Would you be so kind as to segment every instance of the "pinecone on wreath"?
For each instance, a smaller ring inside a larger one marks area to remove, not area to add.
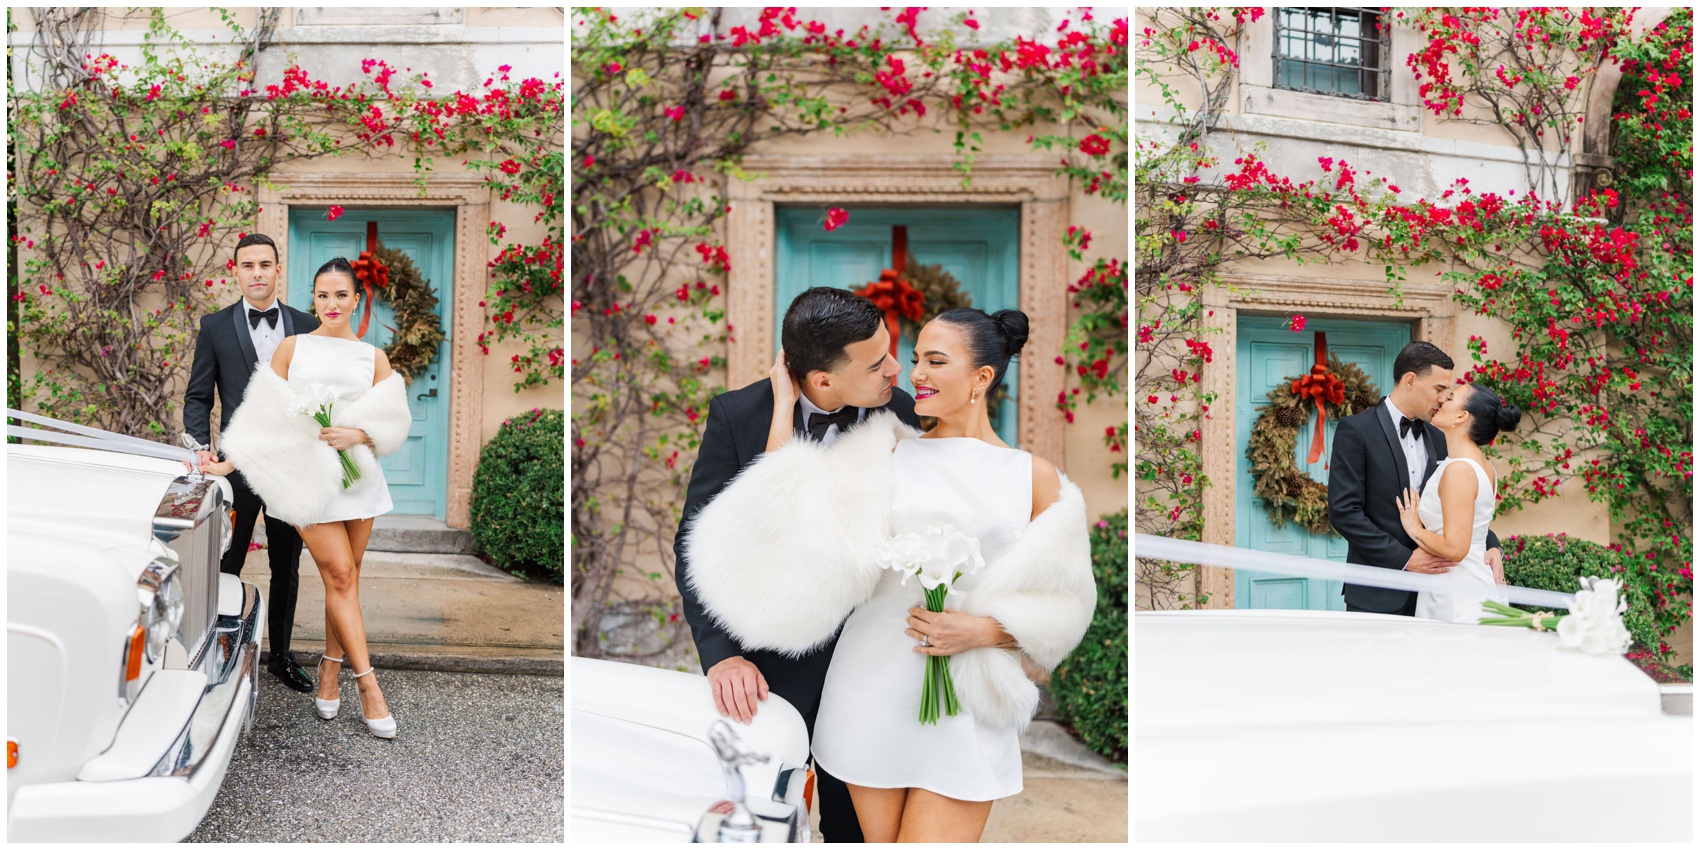
[[[925,301],[925,310],[916,326],[923,325],[941,313],[951,309],[973,307],[971,298],[961,290],[961,283],[939,265],[921,266],[911,254],[907,259],[904,277],[911,286],[923,293]]]

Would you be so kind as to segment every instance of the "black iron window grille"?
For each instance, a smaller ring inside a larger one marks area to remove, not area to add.
[[[1390,27],[1384,25],[1381,9],[1345,7],[1278,8],[1275,20],[1274,79],[1277,88],[1375,101],[1389,100],[1390,74],[1386,58],[1390,56]]]

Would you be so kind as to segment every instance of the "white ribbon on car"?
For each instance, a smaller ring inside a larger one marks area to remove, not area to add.
[[[1356,585],[1457,596],[1461,594],[1478,595],[1483,599],[1497,598],[1508,603],[1571,610],[1574,600],[1573,594],[1542,589],[1500,585],[1487,586],[1477,582],[1454,581],[1448,575],[1432,575],[1283,554],[1142,534],[1135,534],[1134,539],[1134,557],[1303,578],[1339,581]]]
[[[198,470],[198,455],[187,449],[7,408],[6,417],[70,432],[62,433],[35,428],[29,428],[8,423],[6,429],[7,436],[30,441],[87,448],[187,462]]]

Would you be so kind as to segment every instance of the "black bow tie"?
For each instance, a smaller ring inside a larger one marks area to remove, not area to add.
[[[1413,433],[1421,434],[1421,421],[1415,418],[1403,417],[1400,423],[1400,435],[1401,439]]]
[[[812,413],[809,417],[808,433],[816,441],[823,441],[829,425],[837,424],[841,433],[856,423],[859,409],[853,406],[845,405],[835,412],[831,413]]]
[[[266,321],[271,328],[276,328],[279,314],[279,308],[274,307],[264,311],[249,310],[248,317],[252,328],[257,328],[262,320]]]

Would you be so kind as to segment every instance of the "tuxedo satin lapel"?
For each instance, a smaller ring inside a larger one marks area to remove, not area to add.
[[[286,307],[282,307],[280,311],[285,337],[296,334],[297,333],[291,310]]]
[[[795,434],[807,436],[807,432],[804,426],[804,414],[800,402],[796,402],[793,407],[793,429]]]
[[[1384,399],[1376,406],[1377,415],[1400,477],[1400,482],[1409,482],[1409,470],[1404,451],[1400,444],[1396,426],[1388,409]],[[1405,489],[1409,485],[1401,483],[1399,490]]]
[[[239,348],[243,355],[247,372],[251,374],[258,362],[257,353],[250,335],[247,322],[246,309],[240,301],[235,308],[231,310],[232,324]]]

